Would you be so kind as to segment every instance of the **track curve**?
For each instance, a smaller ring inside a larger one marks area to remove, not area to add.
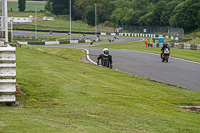
[[[136,51],[132,50],[112,49],[110,49],[110,53],[113,57],[113,69],[117,69],[120,71],[128,73],[142,77],[148,78],[151,80],[173,85],[188,89],[191,89],[196,91],[200,91],[200,63],[191,61],[189,61],[177,58],[170,57],[168,63],[165,63],[161,62],[160,55],[156,54],[149,53]],[[96,62],[97,57],[101,52],[102,54],[102,49],[87,48],[87,49],[90,53],[90,59],[94,62]],[[111,42],[113,43],[132,42],[138,41],[142,41],[144,39],[138,38],[124,37],[120,37],[120,39],[115,42]],[[77,48],[84,48],[84,46],[90,46],[90,44],[79,44],[75,45],[55,45],[45,46],[48,47],[56,47]],[[107,44],[110,42],[106,42],[102,43],[95,43],[92,45],[100,45]],[[86,36],[89,37],[95,37],[93,36]],[[106,38],[111,38],[109,37],[103,37]]]

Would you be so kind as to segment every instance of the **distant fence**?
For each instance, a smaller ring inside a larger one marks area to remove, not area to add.
[[[168,27],[160,26],[117,26],[113,27],[105,26],[98,26],[98,32],[111,33],[130,33],[147,34],[160,34],[164,35],[177,37],[180,38],[184,38],[184,30],[181,28]]]

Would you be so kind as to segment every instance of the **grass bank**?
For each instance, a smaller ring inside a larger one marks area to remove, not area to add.
[[[95,132],[99,133],[106,132],[114,132],[118,133],[127,132],[153,132],[157,133],[164,132],[200,132],[199,112],[193,112],[179,108],[179,106],[189,106],[200,105],[199,92],[183,89],[168,85],[151,81],[114,70],[92,65],[79,59],[85,55],[85,51],[78,49],[56,48],[48,48],[36,46],[29,46],[23,45],[22,48],[17,48],[16,52],[17,62],[17,82],[20,86],[21,90],[26,93],[25,97],[18,97],[17,100],[23,102],[22,106],[16,108],[8,107],[0,107],[0,132],[46,132],[50,133],[61,132],[65,133],[68,132]]]
[[[42,12],[37,12],[37,29],[40,30],[50,30],[55,31],[70,31],[70,24],[69,17],[66,15],[54,15],[46,11]],[[71,24],[72,31],[81,32],[87,31],[88,32],[95,32],[95,27],[89,26],[89,25],[84,23],[81,21],[72,21]],[[29,17],[30,15],[35,16],[35,12],[22,12],[14,11],[12,12],[8,12],[8,16],[11,17]],[[31,23],[16,25],[18,24],[14,24],[14,28],[15,27],[23,29],[35,29],[35,22],[34,19],[32,23]],[[49,17],[54,17],[55,20],[53,21],[44,21],[43,18],[44,16]]]
[[[42,1],[38,2],[33,1],[35,2],[31,1],[30,3],[30,1],[26,1],[26,7],[25,11],[29,11],[30,12],[35,11],[35,5],[37,10],[37,11],[44,10],[45,10],[45,6],[46,2]],[[18,6],[18,1],[7,1],[8,11],[19,11]]]

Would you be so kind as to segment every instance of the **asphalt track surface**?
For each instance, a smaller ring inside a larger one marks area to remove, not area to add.
[[[161,62],[160,55],[156,54],[149,53],[136,51],[132,50],[116,49],[110,49],[110,54],[112,55],[113,59],[113,69],[117,69],[117,70],[141,77],[148,78],[155,81],[173,85],[180,87],[197,91],[200,91],[200,63],[181,59],[177,58],[170,57],[168,63],[165,63]],[[102,49],[86,48],[89,52],[89,57],[91,61],[95,64],[98,55],[102,53]],[[117,43],[128,42],[142,41],[143,39],[138,38],[124,37],[120,37],[120,39],[114,42],[112,42],[113,45],[117,45]],[[90,44],[78,44],[74,45],[49,45],[45,47],[57,47],[76,48],[80,48],[85,49],[84,46],[90,46]],[[92,45],[100,45],[107,44],[110,42],[106,42],[102,43],[95,43]],[[93,36],[87,36],[90,37],[95,37]],[[102,37],[105,38],[110,38],[108,37]]]

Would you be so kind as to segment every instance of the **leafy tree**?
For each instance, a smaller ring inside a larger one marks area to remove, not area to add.
[[[107,11],[108,15],[111,15],[113,11],[117,9],[118,7],[118,2],[116,1],[111,1],[113,2],[109,2],[107,8],[108,13]]]
[[[198,17],[198,19],[196,26],[197,24],[199,29],[200,27],[200,10],[198,13],[197,19]]]
[[[69,0],[51,0],[52,2],[52,11],[50,11],[54,14],[59,15],[65,15],[69,14]],[[65,14],[62,12],[66,9],[68,13],[66,14]]]
[[[160,22],[161,16],[163,12],[163,11],[167,11],[167,3],[164,1],[159,1],[155,6],[152,13],[153,20],[152,18],[153,23],[151,23],[155,26],[159,26],[162,24]]]
[[[198,22],[199,20],[197,16],[198,16],[200,7],[200,3],[199,0],[187,0],[181,4],[181,8],[176,8],[175,13],[175,18],[177,22],[177,25],[175,26],[182,28],[187,31],[191,31],[197,29],[198,27]]]
[[[177,23],[177,21],[175,15],[173,16],[171,16],[169,20],[169,26],[174,27],[176,27]]]
[[[200,4],[199,0],[72,0],[72,19],[77,20],[79,19],[85,21],[90,25],[95,25],[95,3],[97,6],[97,19],[98,23],[105,23],[113,25],[126,25],[126,26],[130,25],[153,26],[168,26],[179,27],[184,28],[185,31],[193,30],[200,27],[200,15],[199,11],[200,7],[199,4]],[[46,6],[45,4],[45,9],[56,15],[69,15],[69,0],[48,0]]]
[[[142,26],[150,26],[154,25],[153,22],[154,22],[153,19],[153,12],[149,12],[151,13],[148,13],[141,17],[140,18],[138,21],[138,23]]]
[[[86,17],[87,23],[88,25],[95,26],[95,10],[92,8],[90,8],[86,13]]]
[[[111,16],[110,21],[116,25],[121,25],[121,20],[123,16],[122,11],[123,13],[123,9],[121,8],[119,8],[114,11],[113,12]]]
[[[76,1],[73,7],[75,12],[76,16],[78,16],[78,19],[85,20],[86,18],[86,9],[88,5],[88,0],[76,0]]]
[[[134,12],[131,12],[129,16],[130,16],[129,22],[128,20],[126,25],[139,25],[139,19],[147,13],[145,10],[138,10]]]
[[[24,12],[26,8],[26,0],[18,0],[18,8],[20,12]]]
[[[51,11],[52,7],[52,2],[49,0],[47,0],[46,4],[45,5],[45,10],[50,11]]]
[[[147,10],[149,6],[149,0],[132,0],[131,5],[131,9],[132,7],[134,11],[141,10]]]
[[[168,11],[163,11],[160,18],[160,26],[168,26],[169,25],[170,13],[172,12]]]
[[[52,13],[56,15],[69,15],[70,12],[69,5],[70,0],[48,0],[50,7],[51,5],[51,11],[50,9],[51,13]],[[71,3],[72,7],[71,5],[72,17],[73,19],[76,18],[74,11],[74,10],[73,6],[76,0],[71,0]]]
[[[98,21],[101,23],[106,22],[104,21],[109,20],[110,16],[110,15],[112,12],[109,15],[107,7],[108,3],[108,1],[106,0],[97,0],[93,1],[83,0],[77,0],[74,5],[74,7],[73,5],[76,15],[77,16],[83,20],[85,20],[87,19],[88,22],[88,19],[93,19],[91,18],[85,18],[89,15],[88,13],[92,11],[94,11],[94,15],[95,13],[95,3],[97,7],[97,11]]]

